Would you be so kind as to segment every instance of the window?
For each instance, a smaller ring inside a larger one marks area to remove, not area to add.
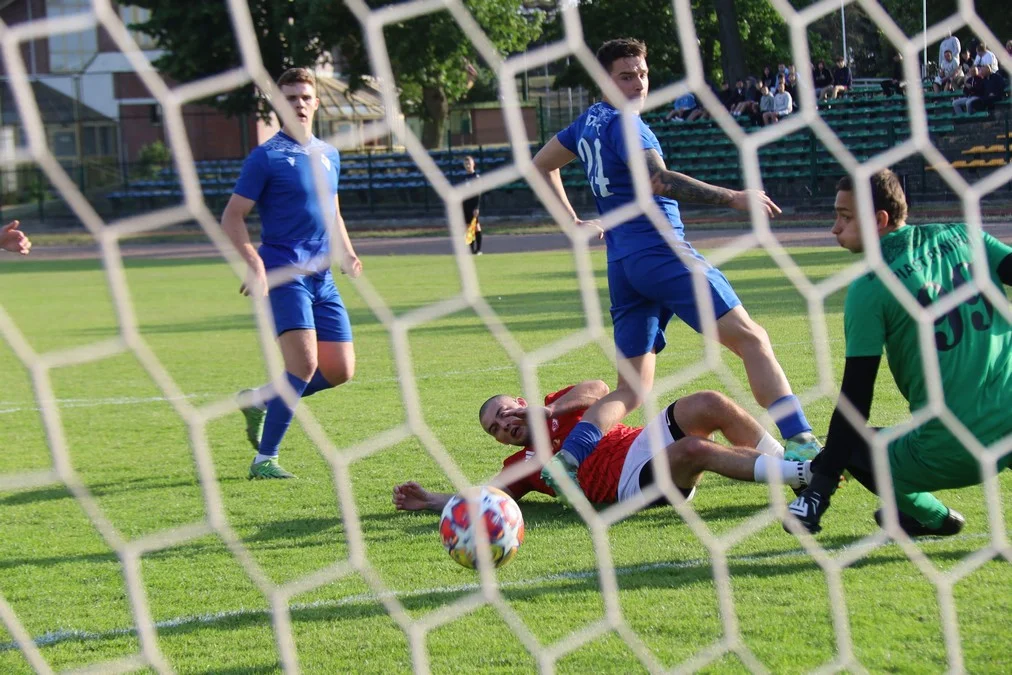
[[[121,5],[119,9],[121,19],[128,29],[133,25],[142,24],[150,20],[151,14],[151,10],[131,5]],[[157,45],[153,37],[145,33],[139,31],[131,30],[131,34],[134,39],[142,50],[156,49]]]
[[[108,125],[102,126],[84,126],[82,130],[82,152],[85,157],[115,157],[117,153],[117,145],[116,128]]]
[[[64,72],[79,72],[97,52],[97,28],[92,27],[80,32],[51,35],[49,39],[50,70],[55,73]],[[68,16],[91,12],[91,0],[47,0],[47,16],[52,17]]]
[[[76,136],[74,130],[54,130],[51,134],[51,150],[54,156],[59,157],[77,157]]]

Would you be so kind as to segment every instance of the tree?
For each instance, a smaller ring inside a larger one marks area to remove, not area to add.
[[[407,111],[419,114],[423,121],[422,143],[427,147],[436,147],[442,142],[450,105],[464,98],[479,76],[480,58],[472,43],[448,12],[436,12],[405,23],[388,26],[384,34],[393,71],[401,91],[401,101]],[[541,34],[543,12],[521,12],[521,0],[465,0],[465,4],[490,40],[504,56],[522,51]]]
[[[403,107],[422,116],[425,123],[423,139],[427,147],[435,147],[441,141],[449,106],[465,95],[469,85],[469,65],[480,63],[476,50],[447,11],[442,11],[388,27],[385,36]],[[328,0],[248,0],[261,58],[269,74],[275,79],[288,67],[314,65],[335,56],[354,89],[370,71],[364,40],[357,21],[344,4]],[[172,80],[187,82],[240,66],[241,60],[226,3],[181,3],[174,0],[132,0],[132,4],[152,10],[149,21],[132,27],[152,36],[166,53],[153,64]],[[520,13],[521,0],[465,0],[465,5],[503,55],[522,50],[541,33],[542,12]],[[205,102],[233,115],[255,112],[266,117],[271,108],[252,85]],[[389,1],[370,2],[373,7],[388,5]]]

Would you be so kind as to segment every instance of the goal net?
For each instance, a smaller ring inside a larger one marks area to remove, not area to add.
[[[100,619],[93,630],[61,631],[58,621],[42,636],[7,586],[0,598],[0,617],[10,639],[3,651],[19,651],[32,670],[54,671],[50,651],[67,641],[134,636],[136,652],[96,661],[80,654],[75,664],[92,672],[176,671],[162,632],[177,626],[239,620],[243,608],[169,622],[151,607],[144,560],[160,553],[211,537],[222,544],[264,601],[280,666],[287,672],[310,670],[295,634],[296,614],[313,608],[340,614],[346,600],[303,602],[298,599],[351,577],[403,634],[414,671],[434,670],[430,637],[476,611],[491,610],[528,652],[536,669],[553,673],[568,656],[598,641],[651,672],[728,667],[727,656],[756,673],[770,668],[743,630],[738,604],[755,582],[736,592],[734,569],[759,554],[739,554],[755,534],[788,519],[783,485],[771,484],[766,503],[728,527],[715,526],[681,496],[665,473],[637,500],[595,510],[570,483],[563,483],[594,549],[594,569],[561,569],[543,579],[582,580],[598,600],[596,615],[560,636],[532,625],[513,605],[509,593],[527,582],[501,580],[484,550],[476,577],[458,586],[430,589],[451,598],[422,613],[410,601],[420,593],[402,591],[370,556],[375,519],[361,517],[363,496],[353,480],[353,465],[413,439],[458,492],[475,481],[434,426],[475,417],[436,413],[422,398],[411,332],[462,312],[471,312],[508,359],[529,402],[565,384],[546,380],[545,370],[562,357],[584,359],[589,348],[615,364],[584,376],[610,380],[614,367],[630,376],[627,363],[616,356],[595,270],[595,233],[574,227],[532,164],[531,142],[522,115],[518,76],[567,58],[578,64],[613,101],[622,99],[586,43],[578,2],[560,1],[562,39],[516,56],[501,55],[461,0],[410,0],[375,9],[362,0],[346,0],[362,31],[385,116],[365,132],[372,138],[392,137],[444,202],[459,290],[446,297],[405,311],[373,283],[367,252],[363,277],[343,280],[388,337],[392,367],[352,394],[365,397],[374,386],[397,388],[404,421],[350,446],[336,443],[317,411],[299,404],[295,418],[326,464],[344,538],[342,558],[281,582],[231,520],[229,494],[208,429],[239,410],[234,395],[203,395],[178,380],[141,329],[145,297],[134,295],[122,248],[124,239],[195,220],[240,282],[246,272],[207,201],[188,137],[182,106],[253,83],[272,100],[281,119],[295,120],[263,65],[250,9],[242,0],[227,2],[243,65],[199,81],[171,86],[156,72],[109,0],[96,0],[78,12],[7,25],[0,35],[10,90],[23,126],[25,142],[2,156],[5,170],[34,163],[97,243],[117,327],[114,336],[54,350],[30,338],[0,297],[0,333],[28,375],[41,423],[50,455],[49,467],[0,474],[2,492],[65,488],[118,563],[132,626],[111,629]],[[757,202],[748,214],[749,225],[706,253],[717,266],[759,250],[793,287],[809,317],[800,346],[814,373],[799,399],[824,411],[811,419],[823,436],[838,389],[840,349],[830,344],[838,318],[825,305],[862,274],[877,273],[920,323],[924,354],[934,354],[932,326],[956,305],[980,292],[1011,321],[1003,289],[994,287],[983,265],[949,301],[923,308],[892,278],[877,244],[868,178],[875,172],[916,156],[955,193],[977,254],[983,258],[981,199],[1012,178],[1009,165],[970,183],[933,144],[922,87],[908,86],[904,105],[910,136],[871,156],[853,149],[821,114],[810,69],[798,71],[798,113],[762,130],[744,129],[706,83],[693,4],[676,0],[670,38],[682,47],[686,77],[651,92],[643,114],[663,112],[676,98],[692,92],[736,151],[742,186],[764,190],[764,149],[803,130],[854,179],[867,254],[811,280]],[[34,41],[98,28],[107,33],[160,107],[182,196],[178,205],[120,219],[103,219],[55,155],[22,53]],[[103,362],[121,355],[132,355],[185,426],[204,515],[194,520],[134,536],[108,517],[96,486],[79,473],[86,456],[67,442],[67,402],[58,396],[53,382],[65,369]],[[908,559],[934,592],[948,670],[963,671],[968,626],[960,624],[955,586],[997,558],[1012,561],[996,465],[1010,443],[986,448],[946,410],[936,358],[925,362],[930,404],[902,429],[939,417],[980,461],[987,523],[974,551],[943,565],[901,531],[888,479],[880,481],[886,525],[843,544],[809,536],[791,521],[801,547],[770,555],[818,565],[826,581],[833,652],[817,667],[827,671],[864,669],[852,636],[855,604],[875,601],[848,595],[847,573],[889,546]],[[384,36],[385,27],[438,11],[453,17],[497,79],[512,160],[467,183],[455,183],[406,124]],[[584,322],[555,341],[529,349],[483,290],[483,278],[460,233],[466,229],[460,206],[467,198],[523,181],[568,239]],[[703,560],[682,560],[678,552],[656,563],[656,570],[703,569],[713,575],[715,638],[697,644],[674,662],[660,656],[629,616],[631,602],[651,606],[649,585],[632,601],[619,598],[625,577],[651,573],[650,565],[624,566],[613,547],[614,528],[659,496],[668,497],[677,515],[664,511],[698,539]],[[714,311],[702,286],[696,288],[705,339],[691,345],[691,355],[669,367],[661,356],[654,392],[646,392],[643,419],[650,419],[670,401],[670,392],[686,390],[702,379],[720,385],[768,426],[770,415],[756,408],[741,377],[717,344]],[[960,12],[917,35],[906,35],[879,3],[855,2],[903,56],[906,81],[921,82],[921,51],[964,25],[990,45],[1002,44],[968,2]],[[794,64],[811,63],[808,28],[841,8],[829,0],[798,9],[786,0],[770,1],[788,23]],[[638,199],[601,220],[605,230],[645,212],[662,232],[669,227],[656,206],[642,153],[629,152]],[[252,304],[264,368],[281,395],[296,403],[275,346],[269,304],[258,300]],[[866,432],[879,477],[887,477],[886,436]],[[550,517],[542,511],[528,524],[528,540],[555,536]],[[360,134],[348,132],[325,139],[342,151],[362,141]],[[542,424],[535,424],[535,443],[542,457],[551,452]],[[630,115],[623,130],[630,151],[640,146]],[[844,400],[840,407],[859,430],[867,422]],[[434,523],[426,521],[435,554],[440,556]],[[294,272],[285,269],[269,277],[274,287]],[[996,47],[1002,69],[1012,68],[1010,57]],[[335,246],[332,263],[339,265],[346,252]],[[1004,604],[986,617],[1000,623]],[[752,314],[763,324],[762,308]]]

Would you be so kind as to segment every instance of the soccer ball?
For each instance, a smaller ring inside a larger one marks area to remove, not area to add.
[[[451,558],[464,567],[472,569],[477,566],[477,529],[472,524],[468,501],[477,499],[479,512],[483,520],[489,539],[489,544],[492,561],[495,567],[502,567],[512,560],[524,539],[524,522],[520,509],[514,500],[502,490],[489,486],[484,486],[466,491],[451,498],[442,511],[439,529],[442,542]]]

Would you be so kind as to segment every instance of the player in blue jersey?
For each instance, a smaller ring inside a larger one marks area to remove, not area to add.
[[[718,340],[743,360],[750,386],[758,403],[772,412],[786,443],[787,459],[808,460],[821,449],[777,360],[766,332],[747,314],[725,276],[710,264],[684,240],[678,201],[716,205],[747,211],[753,198],[773,217],[781,211],[764,192],[732,190],[710,185],[666,168],[658,139],[637,114],[639,148],[627,148],[622,129],[621,112],[606,98],[585,111],[574,123],[551,139],[535,156],[534,163],[576,225],[596,225],[596,221],[580,221],[565,193],[559,169],[579,156],[583,164],[600,213],[604,215],[635,200],[629,152],[644,152],[656,202],[671,228],[661,233],[644,214],[629,220],[605,232],[615,345],[640,381],[628,383],[620,372],[616,389],[588,409],[553,461],[571,476],[607,431],[643,402],[637,390],[648,391],[653,385],[657,353],[665,347],[664,328],[674,314],[697,331],[702,329],[694,291],[692,268],[703,272],[712,299]],[[621,39],[605,42],[596,55],[623,96],[641,108],[649,88],[645,45],[635,39]]]
[[[329,223],[333,223],[342,248],[342,271],[356,278],[363,269],[347,235],[337,196],[340,161],[338,150],[312,135],[313,117],[319,106],[315,76],[310,69],[292,68],[283,74],[277,84],[296,115],[298,126],[287,126],[252,152],[246,160],[222,219],[223,228],[249,267],[242,293],[268,295],[289,385],[301,398],[342,384],[354,376],[355,356],[349,317],[331,275]],[[293,418],[293,410],[268,387],[240,392],[250,443],[258,450],[249,470],[249,479],[270,479],[294,477],[278,465],[279,445]],[[256,204],[262,221],[260,250],[251,244],[244,219]],[[268,291],[267,272],[280,268],[292,269],[292,276]]]

